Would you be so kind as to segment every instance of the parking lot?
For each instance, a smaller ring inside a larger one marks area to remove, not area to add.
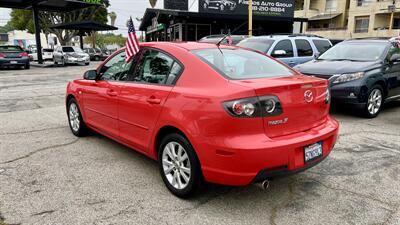
[[[68,81],[80,77],[85,70],[96,67],[96,62],[88,66],[77,66],[50,68],[32,68],[28,70],[0,70],[0,224],[188,224],[386,224],[400,224],[400,101],[389,103],[377,118],[368,120],[351,114],[351,110],[335,109],[332,113],[340,122],[340,137],[331,155],[324,161],[310,170],[293,176],[276,179],[271,182],[270,188],[264,191],[256,185],[245,187],[230,187],[210,185],[195,198],[187,200],[178,199],[165,188],[158,171],[157,163],[130,149],[107,138],[96,134],[78,139],[69,131],[64,102],[65,87]]]

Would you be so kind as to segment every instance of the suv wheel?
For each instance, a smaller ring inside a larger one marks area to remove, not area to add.
[[[99,56],[95,56],[94,59],[96,61],[100,61],[100,57]]]
[[[160,173],[163,180],[169,191],[178,197],[182,198],[186,198],[194,195],[199,188],[202,181],[202,177],[199,163],[194,150],[186,138],[179,134],[174,133],[166,136],[162,141],[159,147],[158,161]]]
[[[377,85],[373,86],[368,95],[367,101],[366,105],[364,109],[364,115],[368,118],[375,118],[379,114],[381,110],[385,99],[384,98],[384,94],[381,86],[380,85]]]

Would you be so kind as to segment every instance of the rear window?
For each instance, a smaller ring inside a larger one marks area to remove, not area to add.
[[[268,52],[268,51],[272,45],[275,41],[276,40],[268,39],[245,39],[238,44],[238,46],[247,48],[259,51],[264,53]]]
[[[320,54],[321,54],[328,50],[331,46],[330,42],[325,40],[313,40],[313,42],[317,49]]]
[[[21,47],[17,46],[0,46],[0,52],[21,52],[24,50]]]
[[[211,66],[211,67],[222,75],[230,79],[238,79],[240,80],[245,79],[266,78],[284,76],[292,76],[293,72],[283,65],[273,60],[266,56],[256,52],[243,49],[203,49],[191,51],[192,53]]]

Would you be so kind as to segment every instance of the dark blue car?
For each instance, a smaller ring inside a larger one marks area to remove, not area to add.
[[[9,45],[4,45],[0,46],[0,68],[9,67],[22,67],[25,69],[29,69],[30,67],[30,62],[28,53],[24,51],[21,47],[17,46]]]
[[[400,49],[397,41],[391,41],[387,39],[354,39],[339,43],[314,60],[304,64],[296,66],[295,69],[306,75],[313,76],[330,80],[330,87],[332,103],[347,104],[354,106],[362,112],[366,117],[371,118],[376,117],[382,109],[384,102],[400,98]]]

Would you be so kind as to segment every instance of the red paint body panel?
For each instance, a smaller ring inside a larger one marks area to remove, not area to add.
[[[181,43],[144,43],[140,46],[159,49],[172,55],[184,65],[184,70],[176,84],[172,86],[125,82],[90,81],[81,79],[73,81],[68,85],[67,94],[75,96],[80,106],[84,119],[88,126],[107,136],[133,148],[157,160],[156,140],[159,130],[166,126],[176,127],[187,137],[194,148],[199,159],[205,180],[211,182],[230,185],[248,185],[261,170],[285,166],[290,171],[305,167],[303,150],[305,146],[323,141],[323,155],[327,156],[331,151],[336,141],[338,133],[338,124],[329,114],[329,104],[325,104],[324,98],[327,85],[326,81],[297,74],[290,77],[285,77],[245,80],[229,80],[220,75],[207,64],[192,54],[189,50],[207,48],[215,48],[215,44]],[[271,117],[249,118],[239,118],[229,115],[223,107],[222,103],[230,100],[275,94],[283,106],[283,114]],[[309,89],[314,93],[315,99],[310,103],[304,102],[304,91]],[[268,121],[283,119],[288,117],[288,123],[269,127]]]

